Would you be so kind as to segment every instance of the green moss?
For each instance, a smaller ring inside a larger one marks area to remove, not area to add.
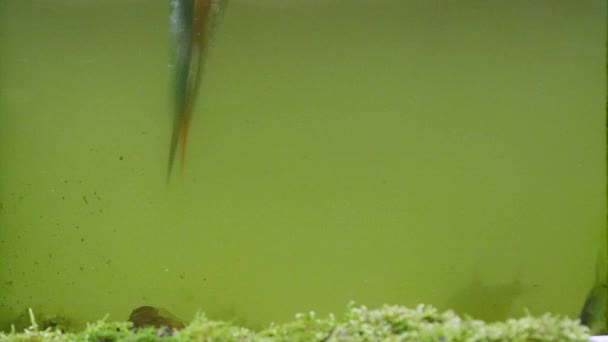
[[[54,313],[55,314],[50,314],[36,307],[33,311],[37,313],[35,318],[31,309],[24,310],[12,321],[13,329],[17,331],[22,331],[29,328],[34,328],[41,331],[49,329],[66,331],[69,330],[72,325],[68,318],[62,315]]]
[[[172,332],[164,328],[148,328],[133,330],[129,322],[107,322],[103,320],[87,325],[86,329],[78,333],[64,332],[56,327],[51,326],[41,330],[30,310],[31,326],[22,332],[0,333],[0,341],[92,341],[101,342],[124,341],[248,341],[256,342],[277,341],[375,341],[379,340],[398,341],[443,341],[448,342],[468,341],[588,341],[588,328],[583,326],[576,320],[549,314],[538,317],[526,316],[522,318],[493,323],[487,323],[467,317],[460,317],[451,311],[441,312],[431,306],[421,305],[414,309],[393,305],[386,305],[379,309],[369,309],[350,305],[341,319],[331,316],[320,318],[313,312],[298,314],[293,321],[278,325],[274,324],[266,329],[257,332],[226,322],[210,320],[203,314],[198,314],[194,320],[182,330]]]

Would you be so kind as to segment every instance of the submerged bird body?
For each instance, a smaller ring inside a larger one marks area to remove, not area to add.
[[[174,117],[169,156],[167,177],[170,178],[178,148],[180,149],[180,164],[182,171],[184,166],[187,146],[189,127],[204,65],[213,29],[220,12],[220,0],[171,0],[172,13],[170,18],[171,30],[173,35],[174,47]]]

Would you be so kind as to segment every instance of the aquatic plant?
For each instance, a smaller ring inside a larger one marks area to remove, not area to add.
[[[108,322],[104,319],[89,325],[81,332],[65,332],[54,327],[49,327],[43,330],[38,327],[33,312],[29,311],[31,322],[30,327],[20,332],[0,333],[0,341],[101,341],[105,342],[120,341],[228,341],[260,342],[281,341],[320,341],[324,342],[341,341],[440,341],[451,342],[468,341],[589,341],[589,330],[576,320],[561,316],[551,314],[535,317],[528,314],[521,318],[492,323],[487,323],[467,317],[461,317],[450,311],[441,312],[429,305],[420,305],[413,310],[397,305],[386,305],[378,309],[369,309],[364,306],[356,307],[350,304],[342,318],[337,318],[331,314],[326,317],[319,317],[313,312],[297,314],[294,320],[283,324],[273,324],[261,331],[253,331],[227,322],[211,320],[201,313],[197,315],[193,321],[181,330],[170,331],[165,328],[150,327],[134,329],[131,322]]]

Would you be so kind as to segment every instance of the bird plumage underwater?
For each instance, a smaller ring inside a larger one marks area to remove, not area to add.
[[[187,142],[191,119],[213,33],[227,2],[222,0],[170,0],[171,8],[170,22],[173,44],[173,62],[174,82],[173,86],[174,94],[173,125],[168,162],[167,180],[170,179],[178,150],[180,155],[180,167],[182,172],[185,164]]]

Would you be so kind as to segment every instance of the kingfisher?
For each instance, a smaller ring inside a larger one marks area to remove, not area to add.
[[[193,110],[209,48],[211,38],[220,16],[226,4],[226,0],[170,0],[171,7],[170,26],[173,39],[173,54],[174,82],[173,87],[174,95],[173,123],[168,164],[167,181],[169,181],[179,149],[180,168],[183,173],[189,129]]]

